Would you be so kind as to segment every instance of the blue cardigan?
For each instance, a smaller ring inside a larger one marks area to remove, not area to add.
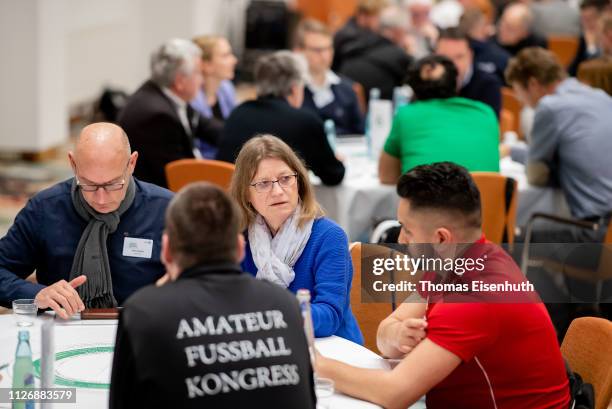
[[[356,320],[350,308],[350,293],[353,271],[346,233],[336,224],[327,218],[320,218],[314,221],[310,238],[302,254],[294,266],[295,278],[288,288],[294,293],[303,288],[311,291],[311,306],[313,322],[316,337],[324,337],[335,335],[363,345],[363,338]],[[243,270],[256,276],[257,271],[248,242],[245,257],[241,265]]]

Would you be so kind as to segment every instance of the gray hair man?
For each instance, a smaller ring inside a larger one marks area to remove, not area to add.
[[[380,17],[380,26],[379,30],[380,34],[387,38],[397,45],[407,50],[408,50],[407,38],[408,32],[411,27],[409,17],[405,9],[399,6],[389,6],[382,10]]]
[[[132,175],[138,159],[138,152],[132,152],[125,132],[116,125],[108,123],[95,123],[83,129],[69,158],[74,173],[73,177],[35,195],[17,216],[7,235],[0,240],[0,304],[7,304],[16,299],[35,299],[39,309],[51,308],[63,319],[86,308],[105,308],[119,305],[138,288],[153,282],[163,274],[163,267],[159,260],[163,225],[163,215],[172,195],[168,190],[136,180]],[[35,282],[24,280],[35,271],[37,276]]]
[[[201,118],[188,104],[195,97],[202,84],[201,61],[201,51],[193,42],[182,39],[172,39],[163,44],[152,53],[150,62],[151,76],[135,93],[119,116],[119,123],[129,135],[132,146],[141,153],[141,158],[134,174],[144,180],[165,187],[167,183],[164,170],[166,164],[179,159],[207,156],[213,156],[216,151],[221,124],[213,119]]]
[[[297,152],[324,184],[333,185],[340,183],[344,175],[344,166],[336,157],[327,140],[322,122],[314,113],[300,109],[304,96],[304,84],[307,67],[303,57],[289,51],[279,51],[261,57],[255,64],[254,73],[258,96],[256,100],[246,102],[237,107],[226,121],[220,146],[216,159],[234,163],[241,148],[247,140],[258,134],[271,134],[280,138]]]
[[[532,31],[533,15],[531,11],[527,5],[520,3],[514,3],[506,7],[498,23],[497,35],[494,39],[495,43],[512,55],[516,55],[521,49],[529,47],[538,47],[547,48],[547,40]]]

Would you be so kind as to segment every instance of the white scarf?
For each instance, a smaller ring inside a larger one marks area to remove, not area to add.
[[[273,237],[262,216],[258,215],[255,221],[248,227],[248,239],[253,259],[258,270],[256,278],[272,282],[287,288],[295,278],[293,267],[301,255],[310,237],[314,220],[307,221],[302,228],[297,227],[301,213],[301,206],[298,205],[295,211],[283,224],[277,234]]]

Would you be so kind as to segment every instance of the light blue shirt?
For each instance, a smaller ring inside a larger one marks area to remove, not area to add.
[[[550,169],[552,180],[558,182],[564,193],[573,217],[581,218],[604,215],[612,210],[612,98],[602,90],[592,88],[583,84],[571,77],[560,83],[553,94],[542,97],[536,109],[527,162],[544,162]]]

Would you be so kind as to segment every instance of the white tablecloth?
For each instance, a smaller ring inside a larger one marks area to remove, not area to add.
[[[64,324],[60,321],[56,321],[55,330],[55,352],[59,352],[89,347],[110,346],[114,345],[116,329],[116,321],[111,320],[87,321],[74,320]],[[112,354],[108,352],[56,361],[55,372],[63,377],[102,383],[109,383]],[[357,366],[369,368],[389,369],[387,362],[374,353],[361,346],[344,339],[333,336],[316,340],[316,345],[321,354]],[[0,315],[0,366],[6,363],[10,364],[9,368],[0,371],[3,378],[0,382],[0,388],[12,387],[12,367],[17,344],[18,329],[11,314]],[[54,409],[72,409],[81,408],[92,409],[108,407],[108,390],[80,388],[76,392],[77,404],[54,404]],[[376,405],[339,394],[322,400],[323,404],[331,409],[339,408],[344,409],[366,409],[379,408]],[[41,319],[37,319],[35,325],[30,328],[30,343],[34,360],[40,359],[40,329]],[[0,403],[0,408],[10,408],[9,404]]]
[[[560,189],[548,187],[538,187],[528,184],[524,165],[512,161],[508,156],[500,161],[500,170],[502,174],[517,180],[519,193],[517,212],[517,226],[524,226],[528,221],[530,216],[534,213],[539,212],[550,213],[568,217],[570,214],[564,195]]]
[[[367,156],[365,138],[347,138],[338,140],[336,149],[339,154],[343,156],[346,169],[346,175],[341,185],[332,187],[322,185],[317,177],[313,177],[316,197],[325,210],[328,217],[337,222],[346,232],[350,241],[368,241],[374,221],[386,219],[395,219],[398,199],[393,186],[379,184],[377,173],[377,161]],[[500,163],[500,170],[503,175],[517,179],[519,186],[519,201],[517,211],[517,226],[523,226],[533,212],[545,212],[565,215],[569,214],[565,200],[560,190],[551,188],[541,188],[532,186],[527,183],[523,165],[505,157]]]
[[[341,185],[332,187],[322,185],[318,179],[314,177],[315,191],[317,199],[326,212],[327,216],[337,222],[345,231],[351,241],[361,240],[366,241],[375,218],[383,219],[396,218],[397,197],[395,193],[395,186],[385,185],[380,184],[377,173],[377,162],[367,156],[365,138],[360,138],[352,138],[338,139],[336,149],[339,154],[343,156],[346,169],[345,177]]]

